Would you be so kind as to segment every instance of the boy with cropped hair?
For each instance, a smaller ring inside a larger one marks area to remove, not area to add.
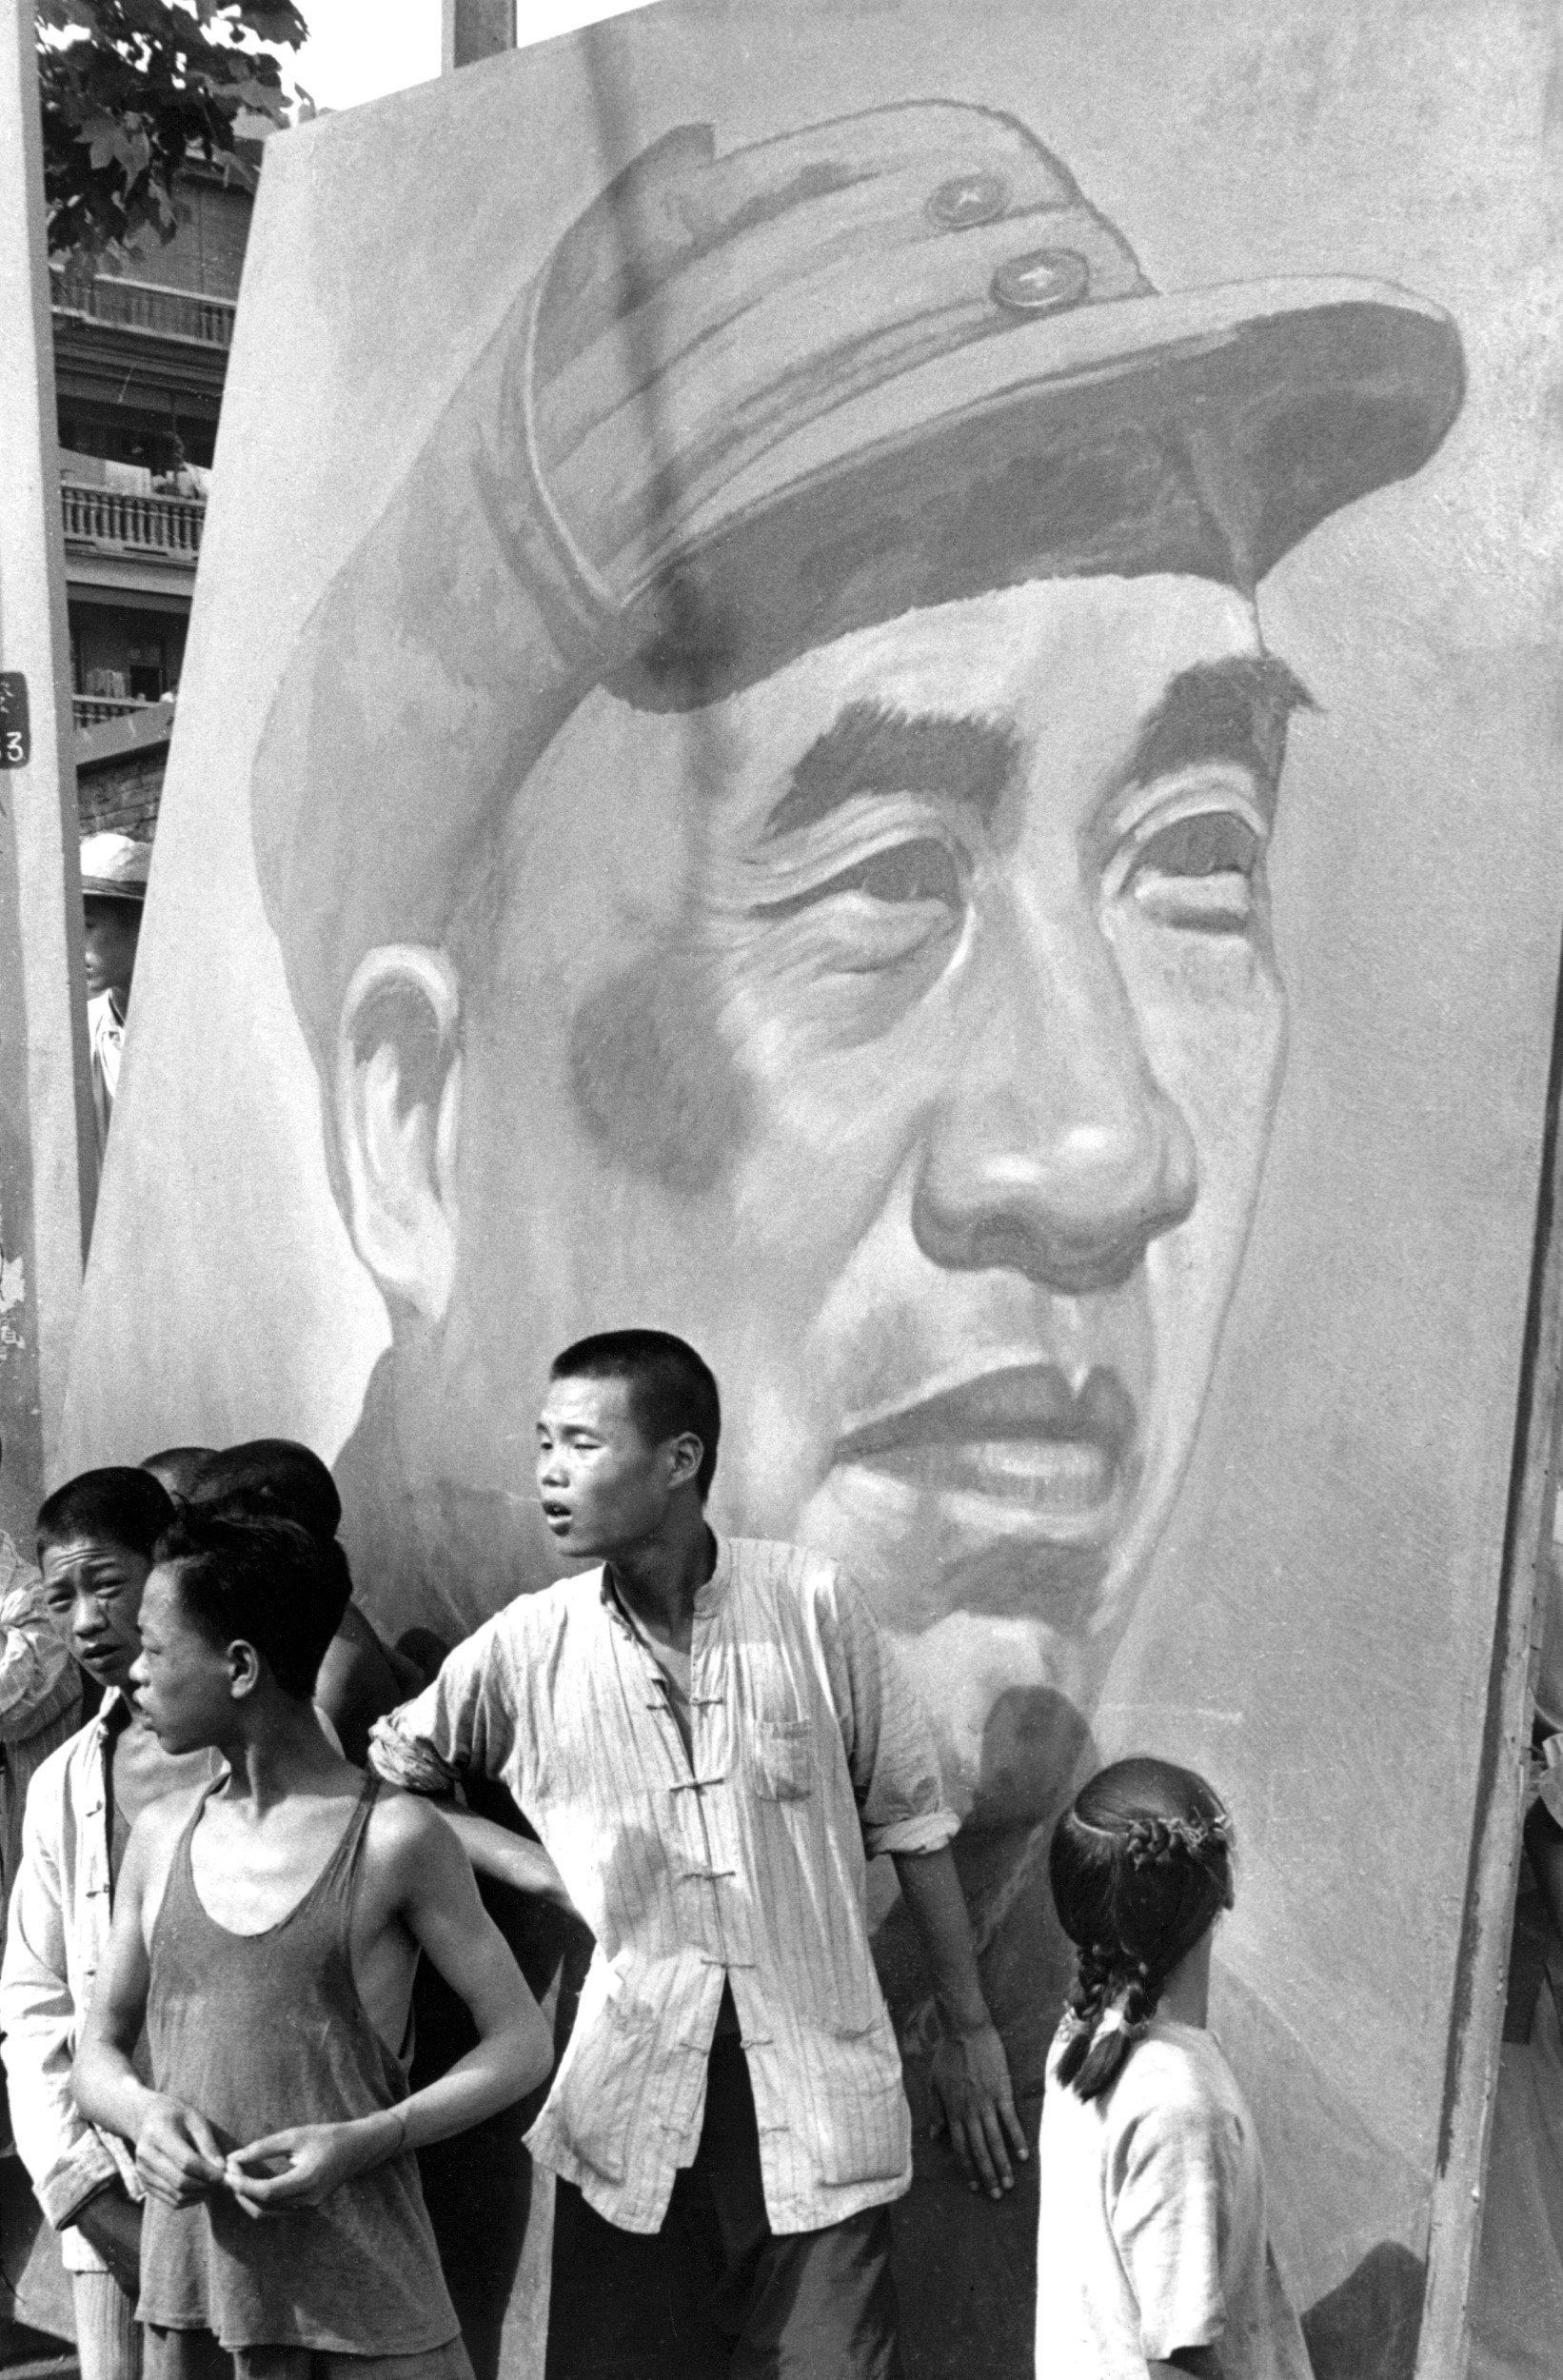
[[[342,1514],[340,1497],[328,1467],[313,1450],[298,1441],[266,1438],[209,1452],[184,1490],[184,1500],[193,1508],[232,1517],[282,1517],[297,1522],[329,1549],[328,1558],[344,1572],[348,1597],[336,1634],[322,1664],[314,1697],[330,1719],[346,1757],[361,1767],[366,1759],[369,1725],[427,1681],[420,1667],[385,1644],[354,1597],[346,1554],[337,1537]]]
[[[973,2187],[999,2200],[1026,2153],[1002,2047],[982,1998],[967,1910],[949,1846],[956,1832],[926,1718],[864,1597],[826,1556],[780,1541],[719,1538],[705,1518],[722,1430],[719,1384],[697,1351],[669,1333],[637,1328],[582,1339],[555,1358],[537,1426],[537,1481],[544,1524],[564,1555],[592,1566],[514,1600],[450,1655],[431,1687],[374,1729],[371,1758],[389,1782],[440,1797],[469,1777],[501,1777],[596,1939],[569,2045],[526,2146],[556,2175],[549,2374],[821,2373],[837,2380],[900,2380],[889,2208],[911,2183],[911,2122],[895,2030],[874,1970],[866,1918],[868,1858],[888,1855],[927,1961],[944,2029],[931,2067],[940,2118]],[[525,1887],[538,1846],[472,1832],[470,1812],[446,1811],[479,1866]]]
[[[309,1696],[346,1600],[345,1575],[309,1533],[288,1521],[189,1514],[163,1538],[144,1600],[138,1682],[148,1722],[170,1755],[215,1749],[228,1764],[220,1780],[144,1811],[124,1861],[109,1954],[75,2064],[77,2100],[89,2118],[135,2144],[135,2168],[148,2197],[140,2303],[149,2380],[194,2380],[225,2350],[247,2380],[469,2380],[470,2371],[421,2197],[413,2152],[512,2103],[543,2077],[552,2058],[548,2031],[499,1933],[483,1911],[465,1857],[439,1816],[349,1767],[322,1735]],[[407,2016],[420,1950],[467,2004],[477,2045],[434,2083],[406,2094]],[[146,2024],[152,2081],[137,2073],[134,2049]]]
[[[42,1604],[61,1651],[106,1692],[98,1714],[42,1762],[31,1781],[0,1985],[0,2020],[16,2142],[45,2215],[57,2231],[71,2287],[82,2380],[139,2380],[142,2338],[136,2321],[142,2188],[122,2144],[81,2115],[70,2089],[70,2070],[82,2024],[107,1949],[113,1890],[132,1821],[159,1795],[215,1774],[213,1755],[169,1756],[144,1722],[130,1679],[140,1651],[139,1610],[157,1540],[173,1519],[173,1505],[158,1481],[142,1470],[115,1467],[83,1473],[47,1498],[36,1522]]]

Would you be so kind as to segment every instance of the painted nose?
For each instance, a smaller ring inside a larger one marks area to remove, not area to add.
[[[1152,1076],[1137,1017],[1111,950],[1083,902],[1076,915],[1035,920],[1013,916],[984,952],[970,985],[956,1076],[930,1124],[914,1197],[913,1227],[923,1253],[946,1269],[1010,1269],[1064,1295],[1082,1295],[1118,1286],[1135,1271],[1152,1240],[1187,1219],[1197,1192],[1197,1160],[1187,1121]]]

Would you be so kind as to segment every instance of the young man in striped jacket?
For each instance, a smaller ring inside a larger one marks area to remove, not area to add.
[[[528,2147],[558,2177],[549,2380],[603,2367],[645,2380],[726,2372],[731,2360],[881,2380],[900,2372],[887,2211],[911,2181],[910,2121],[895,2034],[871,1959],[865,1911],[867,1860],[887,1854],[923,1942],[944,2021],[935,2089],[971,2185],[1000,2198],[1024,2150],[1002,2050],[981,1997],[964,1903],[948,1846],[956,1831],[925,1718],[864,1600],[829,1558],[788,1543],[718,1538],[704,1518],[721,1425],[716,1380],[692,1348],[658,1331],[621,1331],[581,1341],[556,1359],[537,1431],[543,1517],[563,1552],[597,1566],[515,1600],[456,1649],[425,1693],[375,1726],[371,1757],[384,1777],[416,1791],[445,1795],[465,1773],[501,1778],[537,1832],[597,1941],[571,2038]],[[518,1842],[515,1882],[535,1887],[536,1847]],[[473,1860],[501,1873],[487,1829]]]

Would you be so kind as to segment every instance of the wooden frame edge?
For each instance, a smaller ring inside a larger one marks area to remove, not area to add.
[[[1563,1357],[1563,1172],[1558,1163],[1558,1125],[1563,1076],[1563,966],[1561,962],[1545,1112],[1535,1238],[1516,1406],[1515,1435],[1475,1813],[1471,1846],[1430,2225],[1427,2281],[1415,2370],[1418,2380],[1465,2380],[1469,2352],[1468,2312],[1479,2245],[1487,2157],[1499,2066],[1533,1691],[1533,1672],[1542,1616],[1537,1579],[1551,1537],[1557,1485],[1556,1420]]]

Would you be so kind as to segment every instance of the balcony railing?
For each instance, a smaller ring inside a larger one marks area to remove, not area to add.
[[[231,345],[235,301],[165,287],[116,275],[87,275],[78,271],[55,273],[52,304],[56,311],[151,334],[226,349]]]
[[[201,498],[161,495],[136,495],[65,482],[60,489],[65,537],[68,546],[88,547],[96,552],[142,558],[156,557],[193,567],[200,550],[205,505]]]
[[[78,730],[98,725],[109,720],[154,710],[171,711],[171,697],[160,703],[134,697],[117,697],[72,694],[73,725]]]

